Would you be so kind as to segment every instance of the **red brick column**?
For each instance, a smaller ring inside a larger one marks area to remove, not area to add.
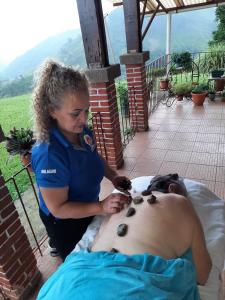
[[[105,151],[102,151],[101,142],[97,139],[97,144],[98,150],[112,167],[119,169],[123,164],[123,148],[122,144],[118,110],[117,104],[116,91],[115,85],[114,78],[120,75],[120,69],[119,65],[114,65],[106,68],[96,69],[91,69],[87,71],[87,75],[89,79],[90,83],[90,100],[91,110],[93,114],[100,113],[100,119],[96,118],[98,122],[93,121],[94,130],[97,137],[100,133],[102,136],[102,141],[105,145]],[[102,132],[100,129],[101,126]]]
[[[144,131],[148,130],[148,108],[147,104],[149,99],[148,87],[147,86],[146,78],[145,61],[149,59],[149,52],[145,52],[141,53],[130,53],[120,56],[120,60],[121,64],[125,64],[126,68],[126,72],[127,78],[128,88],[129,106],[132,126],[138,131]]]
[[[40,280],[40,273],[37,267],[36,259],[30,246],[27,236],[21,223],[17,212],[5,183],[5,182],[0,170],[0,288],[5,296],[6,296],[10,299],[26,299],[26,296],[30,291]]]

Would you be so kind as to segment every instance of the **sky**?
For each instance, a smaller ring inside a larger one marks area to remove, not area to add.
[[[7,64],[18,56],[24,53],[38,44],[42,41],[49,37],[68,30],[74,29],[79,27],[79,19],[77,9],[76,0],[0,0],[0,64]],[[110,12],[113,8],[112,1],[106,0],[102,0],[103,12],[105,14]]]

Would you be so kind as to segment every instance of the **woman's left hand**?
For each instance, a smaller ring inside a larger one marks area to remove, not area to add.
[[[115,176],[112,180],[112,182],[115,188],[120,191],[129,195],[130,194],[128,190],[129,190],[133,187],[131,187],[131,183],[130,179],[125,176]]]

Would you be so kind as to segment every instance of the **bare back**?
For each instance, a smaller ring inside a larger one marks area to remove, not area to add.
[[[119,252],[130,255],[144,253],[149,253],[160,256],[167,259],[179,257],[191,246],[194,228],[193,215],[188,209],[187,203],[190,202],[185,197],[171,193],[172,194],[165,194],[158,192],[152,192],[157,198],[156,203],[150,204],[147,202],[148,196],[143,197],[145,201],[136,205],[132,202],[130,206],[124,209],[119,213],[112,215],[106,219],[102,225],[93,245],[92,251],[109,251],[113,248],[117,249]],[[128,224],[128,229],[126,235],[121,237],[117,235],[117,227],[121,224]],[[134,207],[136,212],[132,217],[125,217],[129,207]]]

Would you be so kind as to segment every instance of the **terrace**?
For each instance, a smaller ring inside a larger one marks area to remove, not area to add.
[[[225,104],[218,95],[215,101],[211,101],[207,98],[202,106],[195,106],[191,100],[186,98],[182,101],[174,101],[170,107],[163,104],[162,95],[168,92],[159,89],[159,79],[168,72],[168,65],[171,60],[169,51],[166,56],[153,62],[146,67],[145,63],[149,57],[148,53],[142,51],[140,35],[140,24],[144,21],[138,17],[142,8],[142,16],[148,13],[154,14],[176,10],[187,9],[187,5],[182,5],[175,1],[176,7],[167,8],[166,3],[157,1],[158,5],[153,1],[144,1],[139,8],[138,1],[123,1],[125,16],[131,15],[132,24],[126,24],[128,53],[121,56],[120,60],[126,67],[129,103],[129,116],[116,113],[115,106],[117,102],[114,79],[120,75],[120,69],[118,65],[110,65],[107,56],[107,48],[104,33],[104,26],[96,23],[86,25],[87,10],[95,20],[104,20],[98,0],[89,5],[88,10],[83,1],[77,1],[79,12],[87,62],[89,68],[88,73],[91,83],[91,104],[93,116],[92,124],[98,145],[98,150],[120,173],[132,178],[147,175],[152,175],[178,172],[179,175],[202,182],[219,196],[225,200],[225,158]],[[4,245],[0,247],[0,280],[2,287],[2,299],[34,299],[40,286],[61,263],[60,259],[50,257],[46,244],[45,238],[38,242],[41,252],[33,241],[32,251],[22,225],[20,221],[5,184],[4,178],[0,176],[0,211],[3,222],[0,228],[0,242]],[[170,75],[171,80],[182,81],[190,80],[190,73],[183,73]],[[100,199],[112,191],[112,187],[107,180],[103,180]],[[189,9],[206,5],[215,5],[214,1],[195,4],[191,3]],[[207,81],[209,75],[208,71],[202,74]],[[91,27],[95,29],[95,38],[93,41]],[[221,65],[217,65],[218,68],[224,65],[224,60],[220,61]],[[33,294],[28,297],[27,293],[32,290]],[[196,63],[198,59],[193,55],[193,59]],[[98,39],[98,45],[94,44]],[[94,53],[98,53],[97,59]],[[162,72],[160,76],[158,70]]]

